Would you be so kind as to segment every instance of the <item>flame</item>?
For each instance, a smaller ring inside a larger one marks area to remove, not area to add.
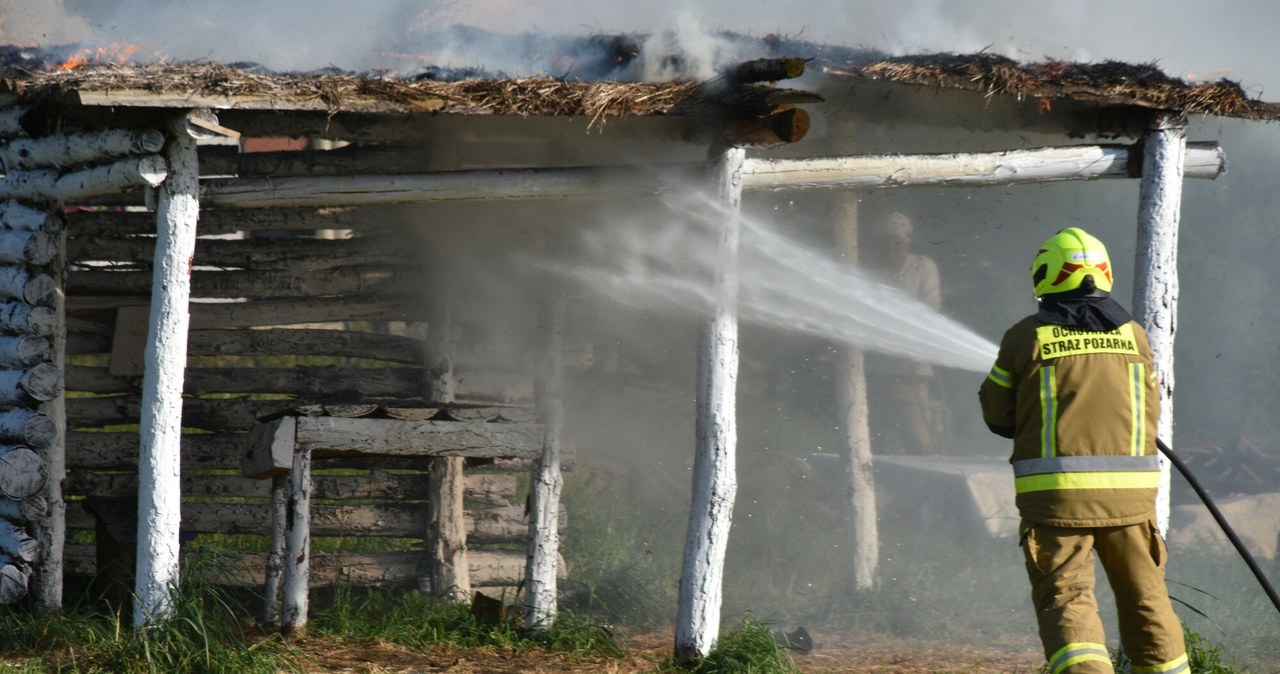
[[[113,44],[104,48],[82,48],[74,53],[56,67],[57,70],[64,71],[73,70],[94,63],[111,63],[122,65],[128,61],[141,47],[135,44]]]

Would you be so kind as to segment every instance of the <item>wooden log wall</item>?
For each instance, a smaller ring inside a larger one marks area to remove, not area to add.
[[[521,372],[504,372],[503,382],[519,384],[472,391],[445,406],[432,399],[424,364],[431,361],[418,335],[431,310],[429,295],[422,292],[424,257],[399,226],[414,226],[414,210],[386,206],[359,208],[206,209],[201,212],[192,270],[191,328],[184,386],[182,457],[182,530],[185,539],[243,542],[246,551],[226,567],[228,582],[261,585],[268,561],[272,480],[242,477],[241,468],[254,420],[285,409],[321,405],[329,415],[398,414],[448,421],[532,422],[525,393],[533,388]],[[68,530],[95,532],[99,546],[67,545],[67,573],[87,577],[109,564],[132,568],[102,555],[109,548],[126,557],[134,545],[141,369],[149,304],[156,223],[144,192],[133,191],[67,203],[67,464]],[[333,458],[313,461],[311,586],[344,582],[409,587],[419,579],[422,551],[326,553],[327,538],[421,539],[428,530],[429,459],[360,460]],[[465,484],[468,543],[486,547],[470,556],[471,578],[478,588],[521,584],[527,524],[513,471],[528,469],[528,460],[468,466]],[[201,146],[202,173],[257,178],[321,172],[371,172],[375,166],[351,167],[353,153],[293,152],[264,155],[269,161],[222,146]],[[0,295],[41,295],[42,280],[0,276]],[[40,350],[37,344],[0,341],[0,363]],[[398,158],[391,170],[416,168],[401,153],[370,151],[370,162]],[[24,384],[0,376],[0,401]],[[40,331],[30,328],[13,336],[19,341]],[[116,579],[121,588],[132,588],[131,580]]]

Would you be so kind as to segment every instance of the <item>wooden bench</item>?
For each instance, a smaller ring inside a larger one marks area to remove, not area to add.
[[[542,454],[544,429],[540,424],[502,419],[461,421],[447,412],[426,411],[411,416],[429,416],[423,419],[317,416],[308,411],[291,410],[283,415],[257,423],[250,434],[250,449],[245,458],[244,472],[249,478],[272,478],[272,537],[266,572],[264,622],[273,623],[278,619],[284,631],[297,631],[306,624],[310,567],[310,525],[313,460],[333,458],[430,458],[461,457],[470,459],[533,460]],[[461,470],[452,479],[432,482],[431,493],[426,495],[432,506],[432,520],[423,538],[429,539],[424,561],[428,572],[442,564],[466,564],[466,529],[463,521]],[[441,595],[470,589],[431,587],[429,582],[419,582],[420,588]],[[440,551],[449,551],[446,559]]]

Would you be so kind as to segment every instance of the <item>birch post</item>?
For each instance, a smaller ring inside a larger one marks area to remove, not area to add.
[[[261,616],[262,625],[275,625],[281,620],[281,597],[286,541],[284,526],[288,519],[290,475],[286,474],[272,476],[271,500],[272,518],[272,531],[267,558],[264,588],[264,603]]]
[[[564,417],[562,376],[564,305],[564,297],[557,297],[550,302],[543,368],[538,394],[539,413],[544,429],[543,453],[533,465],[529,501],[529,536],[526,569],[525,608],[525,627],[542,631],[554,623],[557,612],[557,561],[560,543],[559,514],[563,477],[561,471],[561,432]]]
[[[717,238],[720,268],[715,271],[712,314],[703,324],[700,336],[697,388],[696,449],[693,478],[693,493],[679,591],[675,652],[676,660],[690,663],[708,655],[717,641],[720,618],[724,562],[736,491],[736,383],[738,364],[737,302],[738,290],[738,249],[744,149],[728,149],[713,162],[714,202],[709,208],[713,235]]]
[[[171,136],[164,152],[171,171],[160,190],[157,212],[157,238],[142,391],[143,403],[140,418],[138,513],[134,622],[137,627],[163,622],[172,616],[173,606],[171,593],[179,577],[180,475],[180,451],[183,385],[189,323],[190,274],[199,212],[198,146],[183,115],[170,123]]]
[[[289,490],[286,508],[285,547],[282,593],[281,628],[285,634],[300,634],[305,630],[308,617],[309,599],[310,553],[309,547],[311,507],[310,500],[313,484],[311,473],[311,451],[306,449],[299,449],[294,453],[292,469],[289,475]]]
[[[465,459],[458,457],[440,457],[431,459],[429,482],[429,523],[425,538],[427,568],[419,582],[419,589],[434,596],[460,598],[469,596],[471,588],[464,516],[464,498],[465,484],[463,474]],[[442,307],[435,311],[428,326],[428,336],[431,346],[428,357],[429,393],[433,402],[450,403],[455,400],[456,382],[454,378],[452,300],[444,298]]]
[[[844,430],[845,445],[841,454],[841,462],[844,473],[846,540],[850,550],[846,572],[846,580],[855,590],[869,590],[873,587],[878,564],[879,548],[876,503],[872,466],[872,452],[864,355],[862,351],[852,345],[842,345],[836,382],[840,420]],[[857,264],[859,251],[858,201],[856,193],[846,192],[838,198],[835,238],[836,248],[850,265]]]
[[[1161,398],[1161,415],[1157,428],[1158,436],[1168,444],[1173,444],[1174,342],[1177,324],[1178,277],[1177,270],[1177,245],[1184,172],[1186,137],[1185,117],[1175,113],[1163,113],[1154,120],[1146,135],[1140,194],[1134,284],[1134,316],[1147,332],[1154,358]],[[1158,453],[1161,469],[1161,477],[1156,506],[1158,528],[1162,534],[1167,534],[1170,514],[1170,462]]]

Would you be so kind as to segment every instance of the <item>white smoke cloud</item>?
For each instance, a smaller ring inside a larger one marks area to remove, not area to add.
[[[531,65],[526,55],[440,50],[438,32],[451,25],[465,25],[506,34],[579,35],[606,33],[677,34],[687,52],[699,59],[713,43],[704,37],[724,30],[759,36],[775,33],[836,45],[877,48],[893,53],[990,51],[1028,62],[1050,58],[1079,61],[1118,60],[1136,63],[1154,62],[1172,75],[1205,79],[1234,78],[1256,95],[1280,88],[1280,75],[1270,33],[1280,16],[1280,4],[1246,0],[1207,3],[1190,0],[1135,0],[1121,4],[1096,0],[989,0],[979,3],[963,0],[693,0],[663,0],[641,3],[606,3],[584,0],[412,0],[372,0],[362,3],[334,0],[83,0],[0,0],[3,37],[9,43],[44,45],[71,42],[101,47],[114,43],[140,44],[139,57],[153,54],[179,60],[255,61],[279,70],[302,70],[334,66],[350,69],[376,68],[393,60],[395,50],[409,49],[492,63],[456,62],[439,65],[488,67],[525,74]]]

